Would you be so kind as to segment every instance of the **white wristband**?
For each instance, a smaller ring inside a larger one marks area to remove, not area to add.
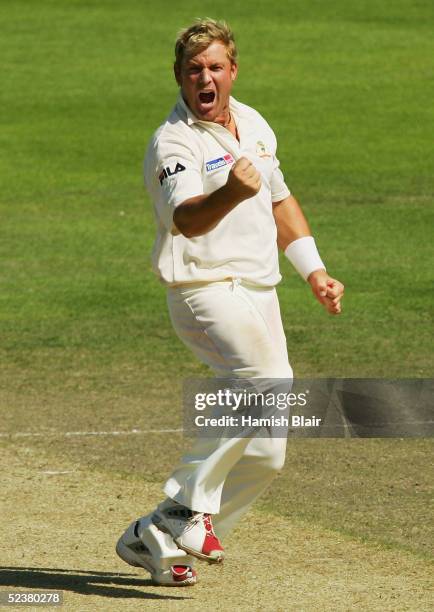
[[[306,280],[313,271],[320,269],[326,269],[324,264],[321,259],[317,250],[314,238],[311,235],[306,237],[303,237],[291,242],[285,250],[285,255],[302,277]]]

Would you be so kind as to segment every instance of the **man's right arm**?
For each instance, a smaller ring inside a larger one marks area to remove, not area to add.
[[[195,196],[186,200],[176,207],[173,216],[173,221],[177,229],[188,238],[199,236],[209,232],[232,210],[241,202],[255,195],[260,190],[261,184],[260,175],[251,162],[246,158],[240,158],[231,169],[226,184],[212,193]]]

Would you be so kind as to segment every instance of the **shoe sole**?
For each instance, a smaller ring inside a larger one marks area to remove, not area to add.
[[[159,586],[178,587],[194,586],[197,582],[197,576],[190,577],[183,581],[163,582],[156,579],[153,567],[135,554],[123,541],[121,537],[118,541],[115,549],[118,556],[125,562],[131,566],[136,567],[141,567],[149,572],[154,583]]]
[[[219,556],[213,557],[207,556],[181,544],[174,538],[174,541],[178,548],[200,560],[206,561],[210,564],[221,564],[224,560],[224,553],[217,554]]]
[[[139,557],[124,543],[122,537],[118,541],[116,547],[116,552],[119,557],[125,562],[130,565],[136,567],[142,567],[148,571],[149,573],[153,574],[154,568]]]
[[[223,562],[224,558],[224,552],[222,551],[219,555],[215,557],[211,557],[199,552],[184,545],[180,543],[171,531],[169,526],[165,522],[164,516],[156,513],[152,515],[151,519],[155,526],[161,531],[168,534],[172,537],[174,542],[178,548],[182,550],[188,554],[200,560],[206,561],[210,564],[218,564]]]

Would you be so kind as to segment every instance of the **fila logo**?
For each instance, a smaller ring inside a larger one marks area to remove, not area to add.
[[[174,170],[172,171],[169,166],[163,169],[161,173],[160,173],[158,177],[161,185],[163,184],[164,179],[170,176],[172,176],[176,174],[185,170],[186,168],[181,163],[177,162],[177,163]]]

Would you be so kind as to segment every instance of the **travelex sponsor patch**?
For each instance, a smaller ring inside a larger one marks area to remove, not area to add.
[[[234,163],[234,158],[229,154],[225,154],[225,155],[209,161],[205,163],[206,167],[206,172],[210,172],[215,170],[226,165],[230,165],[230,164]]]

